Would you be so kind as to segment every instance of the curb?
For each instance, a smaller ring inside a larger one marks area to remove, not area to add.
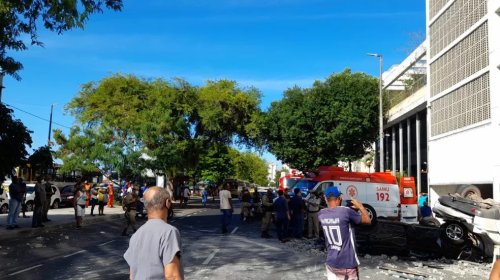
[[[74,228],[75,223],[74,219],[70,221],[63,221],[56,224],[45,223],[45,227],[41,228],[37,228],[25,227],[19,229],[9,230],[0,230],[0,237],[2,241],[19,238],[32,237],[38,235],[44,231],[61,229],[69,227]],[[103,217],[101,217],[89,220],[83,220],[83,226],[101,223],[107,220],[113,220],[118,219],[123,217],[123,213],[116,213],[114,214],[107,214]]]

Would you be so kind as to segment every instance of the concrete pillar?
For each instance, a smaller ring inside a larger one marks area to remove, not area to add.
[[[395,126],[393,126],[392,129],[392,174],[395,175],[396,175],[396,167],[397,169],[396,162],[396,158],[397,160],[396,153],[396,137]]]
[[[411,171],[411,128],[410,130],[411,126],[410,118],[408,118],[407,121],[407,166],[408,176],[412,176]]]
[[[404,166],[404,162],[403,155],[404,157],[403,146],[403,124],[401,121],[399,124],[399,168],[400,176],[403,176]]]
[[[421,120],[417,112],[416,119],[416,154],[417,172],[416,176],[417,182],[417,193],[421,193],[421,146],[420,148],[421,140],[420,121]]]

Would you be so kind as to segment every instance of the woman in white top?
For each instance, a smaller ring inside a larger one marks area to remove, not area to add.
[[[81,183],[79,183],[75,186],[74,203],[75,214],[76,224],[76,228],[79,229],[81,228],[86,205],[86,195],[84,191],[83,192],[83,187]]]

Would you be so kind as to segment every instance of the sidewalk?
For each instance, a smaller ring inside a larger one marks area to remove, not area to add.
[[[74,226],[75,222],[74,207],[66,207],[68,208],[49,209],[48,218],[52,221],[44,223],[45,227],[41,228],[31,228],[32,220],[32,212],[26,212],[26,215],[30,218],[22,218],[22,212],[17,222],[20,228],[11,230],[6,230],[7,220],[7,214],[0,214],[0,239],[6,239],[14,237],[18,237],[21,235],[25,235],[36,234],[44,230],[62,227]],[[98,207],[96,206],[94,210],[95,216],[90,216],[90,207],[85,208],[85,215],[83,225],[91,224],[103,221],[107,219],[121,218],[124,212],[121,206],[116,206],[113,208],[104,207],[104,216],[98,216]]]

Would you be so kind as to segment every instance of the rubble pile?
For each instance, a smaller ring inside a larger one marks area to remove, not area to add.
[[[397,279],[425,279],[434,280],[455,279],[459,280],[480,279],[488,279],[491,268],[491,263],[478,263],[460,260],[453,260],[444,258],[436,259],[417,258],[416,256],[406,257],[391,256],[383,254],[381,255],[374,255],[366,254],[360,257],[360,275],[361,279],[378,279],[382,280]],[[326,258],[326,254],[324,241],[319,241],[315,239],[293,239],[285,244],[296,251],[303,252],[310,256],[318,256]]]

